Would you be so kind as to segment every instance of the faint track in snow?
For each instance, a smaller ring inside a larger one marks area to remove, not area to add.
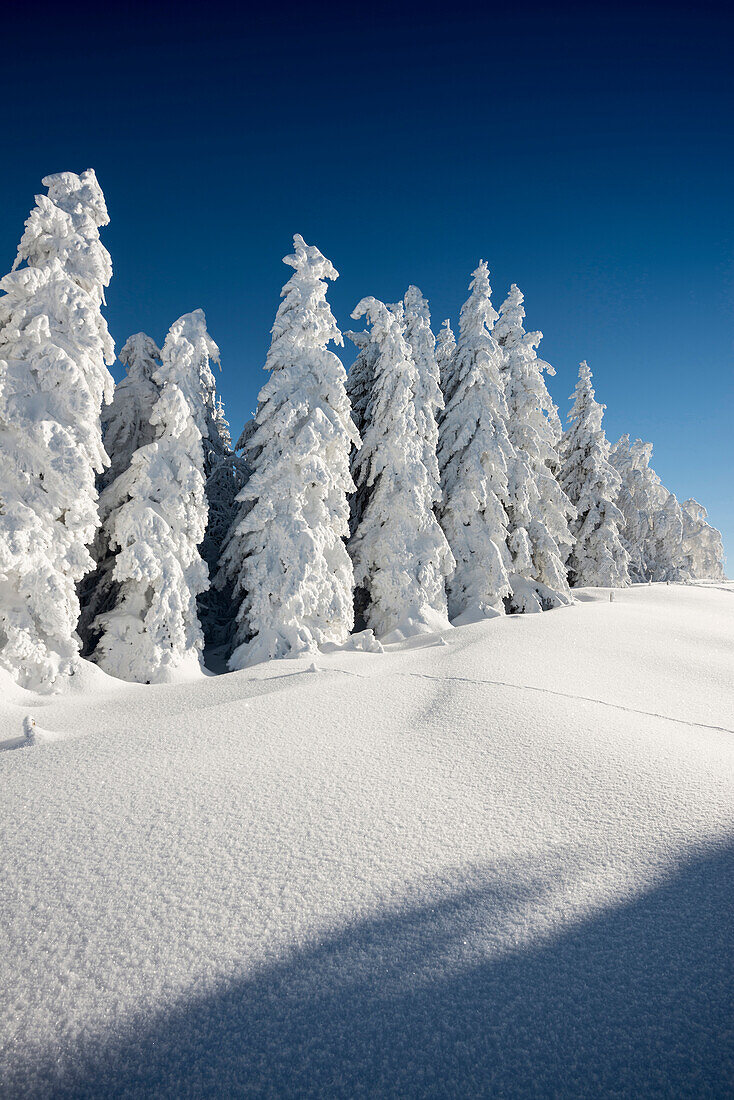
[[[452,676],[435,676],[423,673],[410,672],[397,675],[426,679],[437,682],[453,681],[478,685],[497,686],[525,691],[531,691],[555,696],[566,699],[589,702],[625,712],[659,719],[690,727],[696,727],[718,732],[723,732],[734,736],[734,730],[724,727],[699,722],[676,718],[655,712],[651,712],[591,697],[561,692],[546,688],[530,685],[523,685],[500,681],[475,679],[466,677]]]
[[[715,584],[701,584],[691,583],[684,586],[685,587],[695,587],[695,588],[707,591],[719,591],[726,592],[730,594],[734,594],[734,588],[730,587],[725,587]]]

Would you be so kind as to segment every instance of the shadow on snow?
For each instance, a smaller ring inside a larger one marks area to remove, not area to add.
[[[731,973],[734,850],[721,849],[692,859],[662,884],[646,894],[568,926],[557,936],[489,958],[465,947],[515,918],[553,887],[553,876],[502,871],[479,873],[476,884],[436,901],[353,924],[314,946],[298,950],[204,996],[194,996],[157,1016],[143,1016],[119,1034],[79,1050],[76,1060],[29,1067],[35,1095],[184,1097],[189,1096],[564,1096],[726,1096],[732,1088]]]

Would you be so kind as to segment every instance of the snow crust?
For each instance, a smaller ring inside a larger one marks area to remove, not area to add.
[[[0,742],[24,737],[29,716],[46,733],[76,735],[0,752],[0,998],[5,1045],[0,1060],[0,1096],[424,1095],[724,1095],[731,1080],[730,982],[734,747],[734,583],[692,586],[643,585],[624,590],[579,589],[577,603],[547,615],[505,616],[364,651],[344,649],[173,685],[123,684],[86,661],[58,695],[33,695],[0,671]]]

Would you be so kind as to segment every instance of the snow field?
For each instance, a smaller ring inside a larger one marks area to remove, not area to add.
[[[2,882],[0,952],[4,1050],[0,1064],[0,1095],[390,1095],[720,1095],[732,1058],[724,1008],[729,1001],[731,862],[734,708],[734,586],[653,586],[615,592],[583,590],[580,603],[547,615],[504,617],[389,646],[384,654],[343,651],[262,665],[230,675],[148,687],[120,682],[87,663],[62,695],[39,697],[3,681],[0,741],[18,738],[29,714],[44,731],[74,731],[75,738],[0,753]]]

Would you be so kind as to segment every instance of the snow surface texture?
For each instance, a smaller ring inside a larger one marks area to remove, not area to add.
[[[174,686],[122,684],[86,662],[61,695],[35,695],[4,679],[0,715],[0,740],[31,745],[0,753],[1,819],[0,983],[5,1047],[0,1060],[0,1096],[157,1096],[724,1096],[734,1071],[730,1030],[734,775],[734,583],[703,586],[637,586],[623,591],[579,590],[577,604],[545,615],[503,617],[413,640],[377,653],[342,650]]]

